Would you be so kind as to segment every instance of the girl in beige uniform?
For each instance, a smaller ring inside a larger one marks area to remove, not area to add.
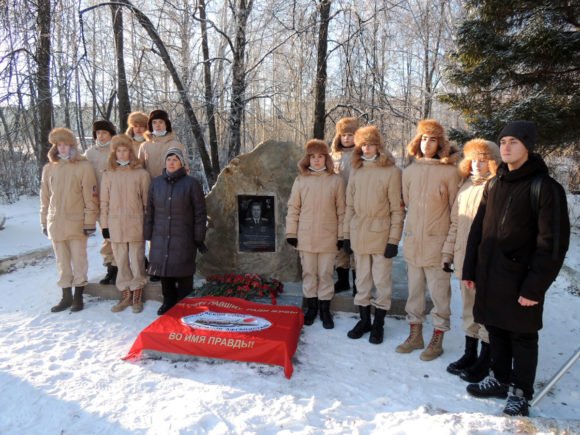
[[[132,139],[134,153],[138,158],[140,146],[145,142],[145,133],[147,132],[148,124],[148,114],[141,112],[132,112],[128,117],[127,121],[128,127],[125,133]]]

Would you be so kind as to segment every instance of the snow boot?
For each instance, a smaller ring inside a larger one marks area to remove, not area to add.
[[[522,390],[516,387],[512,383],[508,390],[508,396],[507,400],[506,405],[502,413],[507,416],[529,416],[529,407],[528,402]]]
[[[414,324],[410,324],[410,331],[409,335],[405,341],[401,344],[397,346],[396,351],[398,353],[409,353],[415,350],[424,348],[424,342],[422,332],[422,323],[416,323]]]
[[[432,337],[429,344],[425,350],[420,354],[420,359],[423,361],[430,361],[435,359],[442,355],[444,351],[442,347],[444,335],[445,331],[434,329]]]
[[[116,283],[116,279],[118,271],[118,270],[117,266],[113,266],[113,265],[109,263],[105,266],[107,266],[107,272],[104,278],[99,281],[100,284],[105,285],[113,285]]]
[[[133,313],[139,313],[143,311],[143,301],[142,297],[143,293],[143,289],[137,289],[132,292],[132,309]]]
[[[167,290],[162,288],[163,301],[160,307],[157,312],[158,315],[162,315],[175,306],[177,302],[177,289],[171,289]]]
[[[84,306],[83,299],[84,286],[79,286],[81,287],[75,287],[74,296],[73,295],[73,300],[70,311],[73,312],[77,312],[83,310]]]
[[[457,360],[453,362],[448,365],[446,370],[450,373],[455,375],[459,375],[465,369],[473,365],[477,360],[477,355],[478,339],[472,337],[466,336],[465,339],[465,350],[463,355]],[[480,379],[475,382],[479,382],[481,379]]]
[[[59,303],[51,308],[51,312],[59,312],[63,311],[71,306],[73,301],[72,292],[72,288],[70,287],[66,287],[68,288],[62,288],[62,297]]]
[[[132,304],[132,295],[130,290],[126,289],[121,292],[121,298],[118,303],[111,308],[111,312],[119,312],[124,310],[129,306]]]
[[[368,306],[359,306],[360,319],[354,327],[354,328],[347,332],[347,336],[352,339],[360,339],[365,333],[370,332],[372,328],[371,321],[371,309],[370,305]]]
[[[508,393],[508,384],[503,383],[496,379],[494,374],[491,369],[488,376],[484,378],[481,382],[469,384],[466,388],[467,392],[471,395],[477,397],[488,398],[486,397],[506,398]]]
[[[305,314],[304,315],[304,325],[308,326],[312,325],[318,314],[318,298],[314,297],[315,298],[306,298],[307,310]]]
[[[337,267],[336,270],[338,277],[338,281],[334,285],[334,289],[335,293],[346,291],[350,289],[349,276],[349,269],[345,268]]]
[[[352,287],[353,291],[352,293],[353,297],[355,297],[357,293],[356,282],[356,272],[353,268],[352,270],[352,279],[353,283]]]
[[[480,353],[478,358],[475,363],[460,372],[460,378],[465,381],[472,383],[476,383],[482,381],[487,375],[489,371],[491,356],[489,343],[482,342]]]
[[[332,315],[330,311],[330,306],[331,300],[321,300],[319,304],[320,306],[320,318],[322,322],[324,329],[334,329],[334,324]]]
[[[384,319],[386,314],[386,310],[375,308],[374,319],[369,339],[370,344],[380,344],[383,342],[384,334]]]

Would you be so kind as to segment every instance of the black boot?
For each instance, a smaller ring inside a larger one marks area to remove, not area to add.
[[[478,358],[476,362],[471,366],[463,370],[459,375],[462,380],[472,383],[477,383],[481,381],[488,375],[490,366],[490,361],[491,357],[489,343],[482,342],[480,353]]]
[[[59,303],[51,308],[51,312],[60,312],[68,308],[72,305],[73,300],[72,293],[72,289],[73,288],[70,287],[66,288],[62,288],[62,297]]]
[[[307,311],[304,315],[304,325],[308,326],[312,325],[318,314],[318,298],[314,297],[315,298],[306,298],[307,307]]]
[[[332,315],[330,311],[330,306],[331,300],[321,300],[320,303],[320,318],[323,324],[323,329],[334,329],[334,324]]]
[[[334,285],[334,289],[335,293],[346,291],[350,289],[349,278],[349,269],[345,268],[337,267],[336,270],[338,277],[338,281]]]
[[[465,350],[463,355],[456,361],[449,364],[447,368],[447,372],[456,375],[460,375],[461,371],[471,366],[475,363],[477,359],[477,355],[478,339],[472,337],[466,336],[465,339]]]
[[[356,272],[353,268],[352,271],[352,278],[353,284],[352,288],[353,290],[353,294],[352,292],[353,297],[355,297],[357,293],[356,282]]]
[[[375,308],[374,319],[369,339],[369,342],[373,344],[380,344],[383,342],[384,334],[384,319],[386,314],[386,310],[380,309]]]
[[[73,300],[70,311],[73,312],[77,312],[83,310],[84,306],[83,299],[84,286],[80,286],[82,287],[75,287],[74,296],[73,295]]]
[[[162,289],[163,301],[160,307],[157,312],[158,315],[162,315],[175,306],[177,302],[178,294],[176,288],[167,288],[162,284]],[[175,283],[172,284],[175,286]]]
[[[360,318],[361,320],[356,324],[354,328],[347,333],[347,336],[352,339],[358,339],[362,337],[365,333],[371,331],[372,328],[371,323],[371,315],[370,313],[371,309],[370,305],[368,306],[359,306]]]
[[[100,280],[100,284],[104,285],[108,285],[115,284],[118,270],[117,266],[114,266],[109,263],[108,265],[107,263],[107,272],[104,278]]]

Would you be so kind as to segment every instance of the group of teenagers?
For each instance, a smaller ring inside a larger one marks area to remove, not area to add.
[[[385,317],[391,306],[393,261],[402,237],[408,276],[408,298],[405,307],[410,328],[408,337],[395,348],[399,354],[422,349],[420,359],[427,362],[442,355],[444,333],[450,329],[451,273],[461,280],[465,352],[446,369],[468,382],[467,391],[474,396],[508,398],[503,412],[509,415],[528,415],[528,401],[533,397],[544,296],[561,267],[569,242],[569,219],[563,187],[551,178],[542,157],[533,152],[537,139],[537,126],[531,121],[508,122],[499,135],[499,145],[486,139],[470,139],[461,151],[449,143],[442,125],[433,119],[419,121],[415,136],[406,148],[411,163],[401,171],[376,125],[360,126],[358,118],[340,118],[331,146],[319,139],[307,140],[288,202],[285,232],[287,242],[299,251],[306,308],[304,325],[312,325],[319,315],[324,329],[334,328],[330,305],[335,292],[350,290],[348,271],[352,271],[354,300],[361,318],[347,334],[350,339],[359,339],[369,332],[369,343],[383,343]],[[103,236],[101,254],[108,273],[101,283],[117,285],[121,299],[110,309],[115,313],[130,307],[137,313],[143,311],[143,289],[150,276],[160,279],[164,300],[157,314],[163,314],[193,290],[196,252],[206,253],[205,238],[207,217],[203,189],[189,173],[189,159],[185,148],[174,135],[167,112],[155,109],[149,115],[139,112],[130,113],[126,134],[116,134],[115,125],[103,119],[93,123],[94,145],[81,155],[72,130],[55,127],[48,136],[51,146],[41,180],[41,229],[52,241],[63,296],[52,312],[83,310],[83,291],[87,281],[87,238],[96,231],[98,221]],[[432,337],[426,348],[423,337],[427,288],[431,298]],[[148,260],[145,255],[146,241],[150,241]],[[338,282],[333,282],[333,270],[337,270]]]
[[[442,125],[434,119],[420,120],[415,136],[406,148],[410,163],[401,171],[376,126],[359,126],[359,119],[350,117],[338,120],[331,148],[324,141],[314,139],[305,143],[305,155],[298,165],[299,172],[291,191],[286,219],[286,242],[298,249],[302,267],[303,291],[306,302],[305,325],[312,325],[319,315],[325,329],[335,327],[329,306],[335,293],[350,289],[348,270],[352,271],[354,300],[361,317],[347,335],[352,339],[359,339],[369,332],[369,343],[383,343],[385,316],[391,307],[393,261],[402,238],[408,277],[408,294],[405,308],[410,329],[408,337],[396,347],[396,352],[406,354],[421,349],[420,360],[431,361],[443,354],[443,336],[450,328],[451,276],[454,272],[461,282],[463,328],[465,333],[465,349],[463,355],[447,367],[447,371],[468,382],[467,391],[473,396],[507,398],[503,412],[507,415],[528,415],[529,402],[533,397],[538,355],[538,332],[542,327],[542,315],[545,293],[558,274],[569,245],[570,229],[565,192],[561,185],[549,176],[547,167],[541,156],[533,152],[538,138],[537,124],[530,121],[513,121],[504,126],[498,137],[499,147],[494,141],[478,138],[465,142],[462,151],[450,144]],[[433,327],[432,336],[426,347],[423,338],[427,288],[433,305],[430,313]],[[333,284],[333,272],[336,268],[338,281]]]

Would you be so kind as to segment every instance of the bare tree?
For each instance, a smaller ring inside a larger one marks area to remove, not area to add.
[[[127,128],[127,118],[131,111],[131,106],[125,69],[124,50],[123,27],[123,15],[121,6],[112,3],[111,8],[113,23],[116,56],[117,74],[117,94],[118,102],[119,124],[119,131],[124,132]]]
[[[327,60],[328,30],[330,20],[331,0],[320,0],[318,7],[319,9],[320,19],[318,39],[317,62],[315,85],[315,101],[313,135],[314,138],[323,139],[324,135],[326,116],[326,111],[325,107],[326,103]]]

